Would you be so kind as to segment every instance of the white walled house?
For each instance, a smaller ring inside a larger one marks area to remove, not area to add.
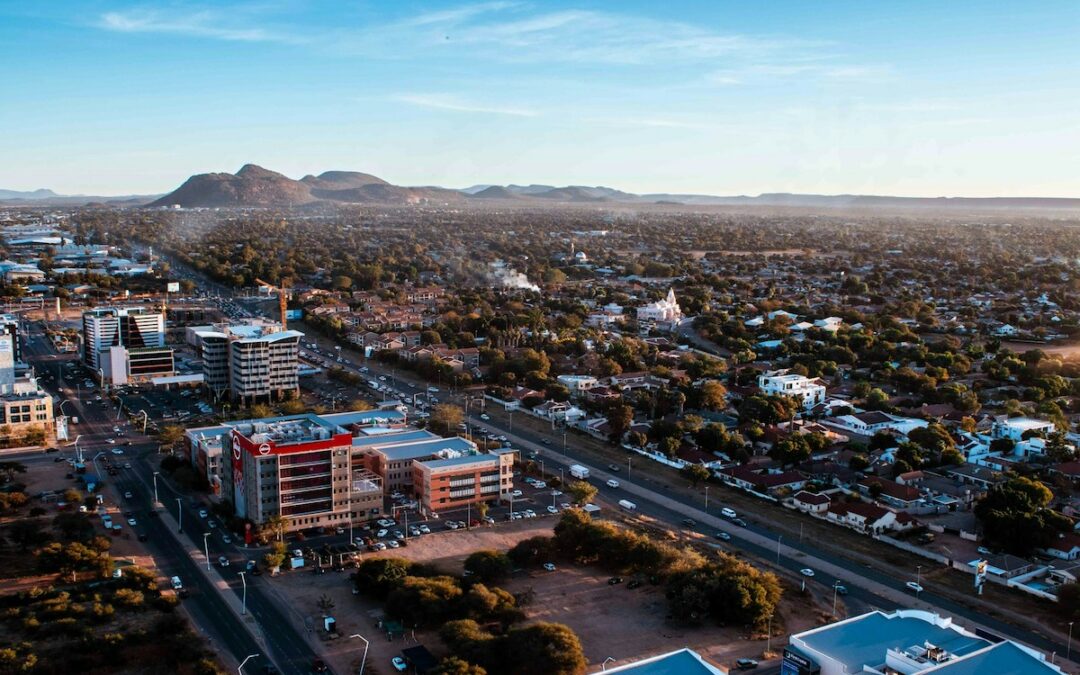
[[[826,387],[817,380],[783,371],[772,373],[766,373],[758,377],[758,385],[763,394],[787,396],[800,400],[803,408],[808,410],[824,402],[826,394]]]

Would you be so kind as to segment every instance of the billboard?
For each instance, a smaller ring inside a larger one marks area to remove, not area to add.
[[[169,282],[167,285],[166,291],[170,293],[174,293],[179,292],[180,288],[179,282]]]
[[[240,434],[234,430],[231,435],[231,449],[233,493],[232,497],[236,515],[241,518],[246,518],[246,510],[245,487],[243,468],[243,452],[240,440]]]

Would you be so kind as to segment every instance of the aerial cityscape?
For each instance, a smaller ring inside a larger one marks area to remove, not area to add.
[[[1080,608],[1080,210],[1076,85],[1080,4],[822,3],[298,2],[72,2],[0,6],[0,51],[9,65],[0,123],[0,675],[122,674],[717,675],[1057,675],[1080,672],[1072,642]]]

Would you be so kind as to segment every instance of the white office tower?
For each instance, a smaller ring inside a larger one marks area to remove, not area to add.
[[[145,308],[105,308],[88,311],[83,314],[83,360],[90,369],[98,372],[101,378],[117,384],[150,379],[157,376],[168,376],[174,373],[173,350],[165,347],[165,317],[161,312]]]
[[[9,334],[0,334],[0,393],[9,393],[13,388],[15,381],[15,339]]]

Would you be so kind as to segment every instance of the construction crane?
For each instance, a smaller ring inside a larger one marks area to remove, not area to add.
[[[287,300],[288,300],[286,288],[288,283],[284,280],[281,281],[280,286],[276,286],[260,279],[255,279],[256,283],[261,286],[277,292],[279,303],[281,328],[284,332],[287,328]]]

